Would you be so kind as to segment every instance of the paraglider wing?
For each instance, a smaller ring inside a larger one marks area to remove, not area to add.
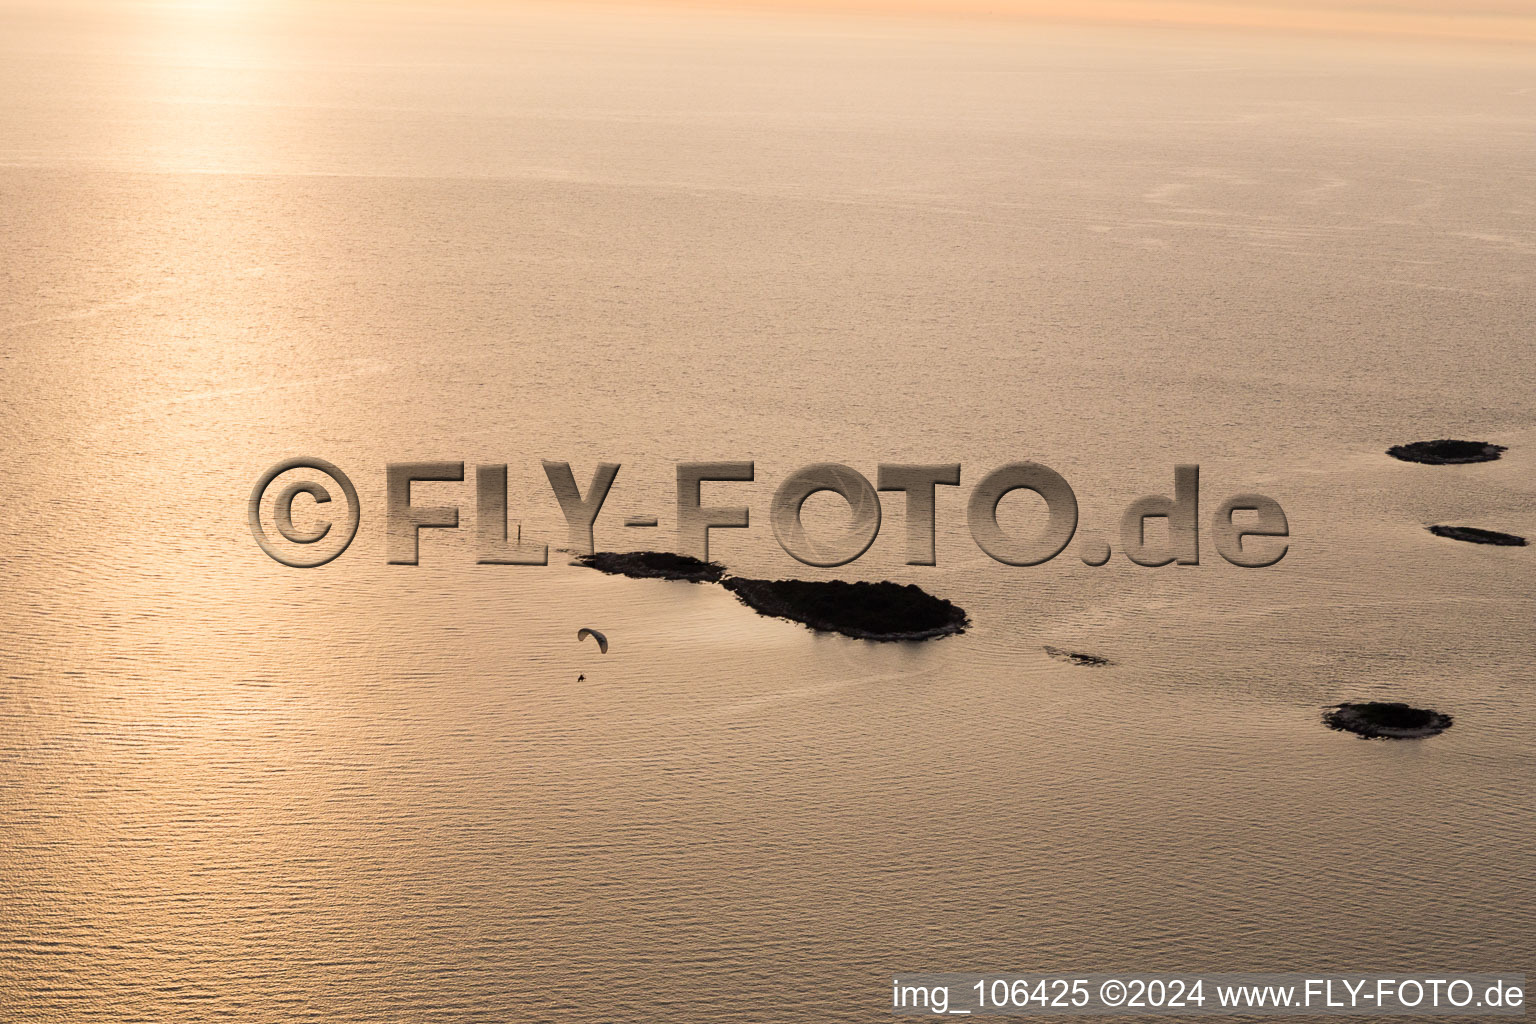
[[[583,640],[589,636],[593,638],[597,643],[602,654],[606,654],[609,646],[606,636],[602,633],[591,628],[583,627],[578,631],[577,636],[578,641]]]

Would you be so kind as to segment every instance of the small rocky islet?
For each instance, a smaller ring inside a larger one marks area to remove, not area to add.
[[[1400,739],[1417,739],[1436,735],[1451,727],[1453,720],[1451,715],[1427,709],[1416,708],[1401,702],[1347,702],[1332,706],[1323,714],[1323,721],[1329,728],[1352,733],[1363,738]]]
[[[838,633],[858,639],[877,641],[918,641],[962,633],[970,624],[965,610],[916,586],[885,581],[875,582],[764,580],[729,576],[724,566],[671,552],[639,552],[600,552],[576,558],[575,563],[607,573],[632,577],[719,583],[758,614],[796,621],[816,631]]]
[[[1489,442],[1448,439],[1437,439],[1392,446],[1386,450],[1388,455],[1403,461],[1432,465],[1454,465],[1478,463],[1498,460],[1507,447]]]
[[[649,578],[701,582],[719,582],[726,572],[725,567],[720,564],[670,552],[642,551],[638,552],[601,552],[576,557],[576,563],[605,573],[643,579]]]
[[[1047,645],[1042,648],[1046,654],[1054,659],[1078,666],[1089,667],[1102,667],[1114,664],[1108,658],[1090,653],[1071,651]]]
[[[1527,546],[1526,538],[1516,535],[1474,527],[1443,525],[1432,525],[1427,528],[1429,532],[1437,536],[1471,543],[1500,546]]]

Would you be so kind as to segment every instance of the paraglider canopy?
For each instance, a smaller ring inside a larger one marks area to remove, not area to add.
[[[602,654],[606,654],[609,646],[608,641],[605,635],[599,631],[584,627],[578,630],[577,637],[578,641],[583,640],[590,636],[596,641]]]

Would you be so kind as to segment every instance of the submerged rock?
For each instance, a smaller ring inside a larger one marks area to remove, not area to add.
[[[1428,527],[1429,532],[1442,537],[1473,543],[1503,546],[1525,546],[1527,542],[1526,538],[1515,535],[1473,527],[1448,526],[1444,525],[1433,525]]]
[[[1435,465],[1476,463],[1497,460],[1507,447],[1486,442],[1446,439],[1441,439],[1394,446],[1387,450],[1388,455],[1404,461]]]
[[[643,551],[639,552],[600,552],[576,558],[577,563],[606,573],[637,578],[654,578],[700,582],[718,582],[726,572],[724,566],[714,562],[706,562],[689,556],[668,552]]]
[[[963,632],[970,623],[964,610],[913,585],[901,585],[890,581],[868,582],[780,580],[759,580],[729,577],[722,584],[748,606],[765,615],[789,619],[819,631],[840,633],[854,638],[881,641],[924,640]]]
[[[1350,732],[1366,738],[1413,739],[1436,735],[1448,729],[1454,721],[1450,715],[1397,702],[1340,703],[1324,714],[1323,721],[1332,729]]]
[[[1052,658],[1075,665],[1091,667],[1099,667],[1113,664],[1108,658],[1087,653],[1069,651],[1051,646],[1044,646],[1044,651]]]

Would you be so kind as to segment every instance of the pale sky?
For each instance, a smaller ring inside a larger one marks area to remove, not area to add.
[[[705,7],[736,7],[853,12],[918,13],[1016,17],[1131,24],[1155,24],[1377,35],[1403,35],[1434,38],[1536,43],[1536,0],[1251,0],[672,0],[676,3]]]

